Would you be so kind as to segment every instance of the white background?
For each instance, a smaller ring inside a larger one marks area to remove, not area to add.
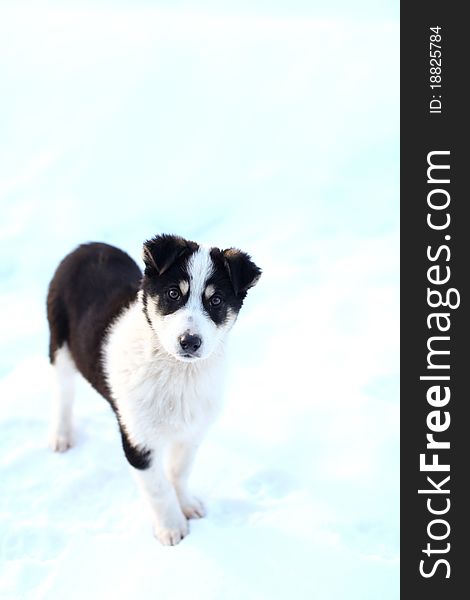
[[[79,1],[57,4],[0,4],[0,598],[28,599],[283,599],[386,600],[398,597],[398,29],[396,3],[230,2],[95,2],[92,6]],[[81,382],[76,405],[77,446],[63,456],[47,450],[48,411],[51,390],[44,302],[48,283],[59,260],[80,242],[98,240],[121,246],[139,261],[142,240],[160,232],[177,233],[200,242],[248,251],[265,272],[258,286],[251,291],[232,335],[230,370],[224,413],[202,447],[191,481],[208,506],[208,518],[191,524],[191,534],[177,548],[163,548],[151,535],[150,520],[123,458],[116,423],[108,405]]]

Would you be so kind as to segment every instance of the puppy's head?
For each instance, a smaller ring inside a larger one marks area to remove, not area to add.
[[[145,267],[142,289],[145,313],[149,322],[166,351],[181,361],[189,362],[208,357],[216,348],[233,325],[249,288],[256,284],[261,274],[260,270],[246,253],[234,248],[225,249],[200,247],[197,243],[172,235],[159,235],[144,243],[143,252]]]

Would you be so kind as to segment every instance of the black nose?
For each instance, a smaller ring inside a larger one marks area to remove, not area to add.
[[[183,334],[179,339],[180,345],[183,350],[188,353],[194,353],[201,347],[202,341],[200,337],[196,335],[187,334]]]

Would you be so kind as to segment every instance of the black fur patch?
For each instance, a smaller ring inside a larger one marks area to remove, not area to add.
[[[222,300],[221,304],[214,307],[211,303],[209,298],[203,298],[203,303],[206,311],[214,322],[218,325],[222,325],[226,320],[228,316],[228,309],[237,314],[240,310],[247,293],[248,288],[255,284],[261,274],[261,270],[253,263],[247,254],[232,249],[223,251],[217,248],[212,248],[210,254],[215,268],[207,283],[213,285],[215,290],[214,295],[219,296]],[[237,266],[230,269],[228,265],[227,254],[231,257],[235,256],[235,252],[238,253],[236,258]],[[243,271],[243,276],[239,275],[239,271]],[[234,284],[234,275],[236,278]]]
[[[143,311],[147,322],[149,325],[152,330],[153,328],[148,312],[148,293],[144,290],[142,295]]]
[[[235,248],[229,248],[222,252],[224,259],[225,265],[229,273],[232,284],[236,295],[244,299],[248,289],[256,284],[261,275],[261,269],[255,265],[248,254]]]
[[[107,329],[114,319],[135,300],[140,286],[142,274],[138,266],[127,254],[116,248],[103,243],[91,243],[80,246],[63,260],[58,267],[50,284],[47,300],[47,313],[50,330],[49,358],[54,363],[55,353],[64,343],[68,345],[76,367],[91,384],[110,404],[117,416],[115,405],[104,374],[102,363],[102,345]],[[131,464],[142,465],[135,468],[147,468],[150,463],[150,450],[133,448],[119,422],[125,454]]]
[[[135,446],[131,443],[127,434],[119,418],[118,421],[121,435],[122,445],[126,458],[130,465],[139,470],[146,470],[151,464],[151,459],[152,453],[150,449]]]
[[[103,373],[101,362],[101,345],[107,328],[116,317],[135,300],[140,284],[142,274],[138,266],[127,254],[116,248],[103,243],[91,243],[80,246],[63,260],[58,267],[50,284],[47,301],[47,311],[50,328],[50,361],[54,362],[55,351],[67,342],[77,368],[104,397],[109,395]]]
[[[189,278],[186,268],[189,257],[200,247],[195,243],[176,236],[163,235],[165,236],[157,236],[144,244],[144,261],[146,265],[142,287],[145,295],[150,295],[156,301],[158,312],[163,316],[174,313],[187,303],[189,294],[181,295],[176,301],[169,296],[169,291],[177,286],[182,281],[189,283]],[[155,267],[159,264],[160,268]]]
[[[198,244],[175,235],[164,234],[156,236],[150,240],[146,241],[143,248],[143,258],[145,265],[145,275],[151,276],[154,275],[163,275],[176,261],[184,258],[188,258],[191,253],[198,249]]]

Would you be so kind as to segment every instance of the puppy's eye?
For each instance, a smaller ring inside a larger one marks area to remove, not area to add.
[[[211,297],[210,302],[211,306],[216,307],[220,306],[222,302],[222,298],[219,296],[215,295]]]
[[[175,300],[179,299],[181,295],[180,291],[176,288],[172,288],[167,291],[167,295],[171,300]]]

